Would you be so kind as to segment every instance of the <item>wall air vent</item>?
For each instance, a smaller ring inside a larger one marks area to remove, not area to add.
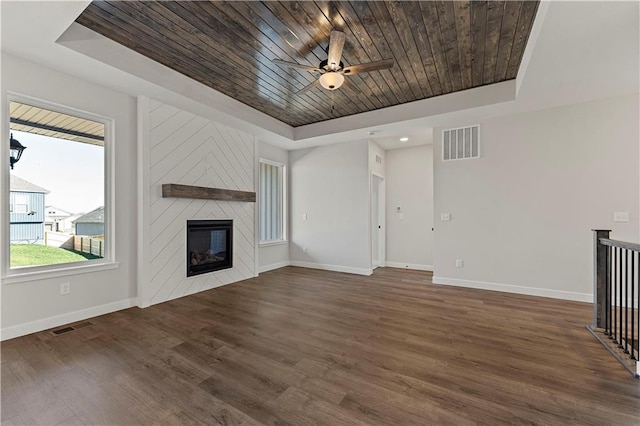
[[[467,127],[443,130],[442,147],[442,157],[443,161],[480,158],[480,146],[479,125]]]

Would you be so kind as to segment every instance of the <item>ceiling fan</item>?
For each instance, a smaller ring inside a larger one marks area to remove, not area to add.
[[[305,70],[311,72],[320,73],[320,77],[316,81],[301,89],[296,94],[300,95],[314,88],[319,85],[328,90],[337,90],[344,82],[344,76],[348,76],[356,74],[379,70],[390,69],[394,64],[394,59],[387,59],[344,67],[341,57],[345,41],[345,36],[344,32],[336,30],[332,30],[330,34],[329,45],[327,51],[327,59],[320,62],[320,64],[316,67],[304,65],[279,59],[273,59],[273,63],[283,66]]]

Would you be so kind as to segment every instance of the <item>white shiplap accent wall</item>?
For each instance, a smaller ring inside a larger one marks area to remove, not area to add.
[[[147,157],[148,173],[142,180],[143,185],[148,185],[149,199],[143,207],[148,209],[146,229],[140,246],[147,250],[139,284],[140,306],[147,306],[255,276],[255,203],[169,198],[161,198],[161,184],[172,183],[248,191],[255,191],[255,141],[253,135],[154,100],[143,100],[148,106],[147,134],[141,154]],[[233,219],[234,225],[233,268],[189,278],[186,277],[186,221],[192,219]]]

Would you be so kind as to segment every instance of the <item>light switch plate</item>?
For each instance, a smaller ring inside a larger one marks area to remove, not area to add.
[[[441,221],[450,221],[451,219],[451,214],[449,213],[441,213]]]
[[[613,217],[614,222],[619,223],[628,223],[629,221],[629,213],[627,212],[614,212],[614,219]]]

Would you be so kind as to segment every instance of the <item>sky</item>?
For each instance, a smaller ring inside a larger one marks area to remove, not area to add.
[[[104,205],[104,148],[100,146],[54,138],[28,133],[12,131],[13,137],[26,147],[19,162],[15,163],[10,175],[14,175],[50,191],[45,197],[45,205],[51,205],[72,213],[85,213]]]

